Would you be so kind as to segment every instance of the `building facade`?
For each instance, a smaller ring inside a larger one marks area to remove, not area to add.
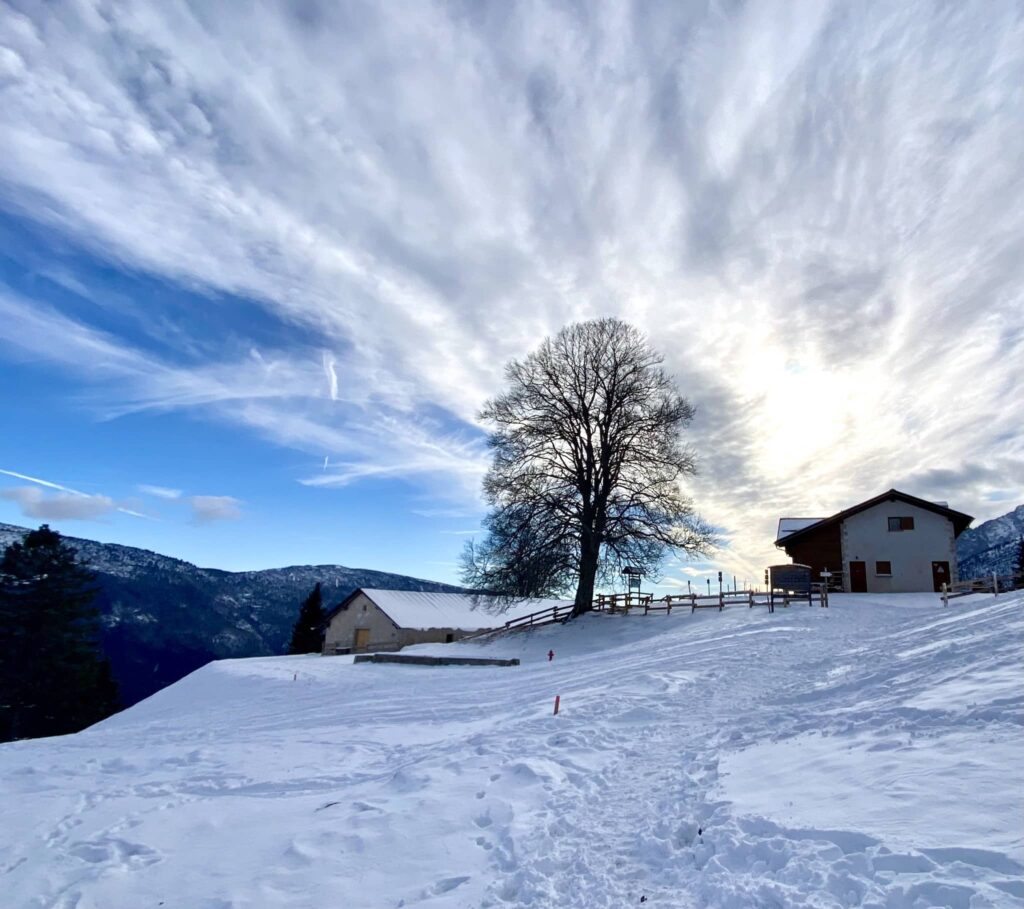
[[[394,651],[413,644],[453,642],[476,632],[502,627],[509,620],[545,609],[561,601],[535,599],[518,601],[505,611],[498,611],[495,597],[462,594],[370,589],[358,589],[327,614],[323,650],[324,655]]]
[[[893,489],[881,495],[822,519],[782,518],[776,545],[796,562],[811,566],[816,581],[825,570],[841,578],[841,588],[847,592],[891,593],[937,591],[957,577],[956,539],[971,523],[973,517],[949,508],[945,503],[930,502]]]

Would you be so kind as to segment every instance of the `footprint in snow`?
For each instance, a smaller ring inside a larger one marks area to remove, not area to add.
[[[470,880],[470,876],[453,876],[455,877],[445,878],[435,883],[432,889],[433,895],[438,895],[450,892]]]
[[[161,855],[153,850],[143,845],[114,838],[108,838],[92,841],[83,841],[70,846],[68,853],[90,864],[111,863],[127,868],[146,866],[161,860]]]

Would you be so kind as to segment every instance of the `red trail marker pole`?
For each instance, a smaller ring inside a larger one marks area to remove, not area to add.
[[[557,715],[559,713],[560,701],[560,696],[556,695],[554,703],[554,708],[553,715]]]

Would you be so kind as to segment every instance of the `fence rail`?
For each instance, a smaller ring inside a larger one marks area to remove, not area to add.
[[[980,593],[990,593],[995,595],[1024,587],[1024,575],[1010,574],[1001,575],[996,572],[986,577],[961,580],[942,584],[940,594],[944,606],[948,606],[949,600]]]
[[[828,606],[828,591],[824,584],[812,583],[810,592],[743,590],[723,590],[719,593],[701,594],[694,593],[670,594],[656,599],[652,593],[638,593],[598,594],[593,601],[592,610],[612,614],[626,614],[633,610],[643,610],[644,615],[661,612],[671,614],[673,609],[688,608],[692,614],[698,609],[712,608],[721,611],[727,606],[767,606],[772,613],[777,601],[786,607],[795,602],[805,602],[812,605],[816,599],[821,606]],[[512,619],[495,628],[480,630],[459,639],[467,640],[485,637],[489,635],[543,626],[565,621],[573,610],[573,604],[566,603]]]

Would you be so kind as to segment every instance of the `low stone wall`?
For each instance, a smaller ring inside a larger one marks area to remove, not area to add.
[[[508,659],[497,659],[462,657],[435,656],[381,653],[355,655],[354,663],[383,663],[438,666],[451,665],[496,666],[520,666],[520,660],[516,658]]]

